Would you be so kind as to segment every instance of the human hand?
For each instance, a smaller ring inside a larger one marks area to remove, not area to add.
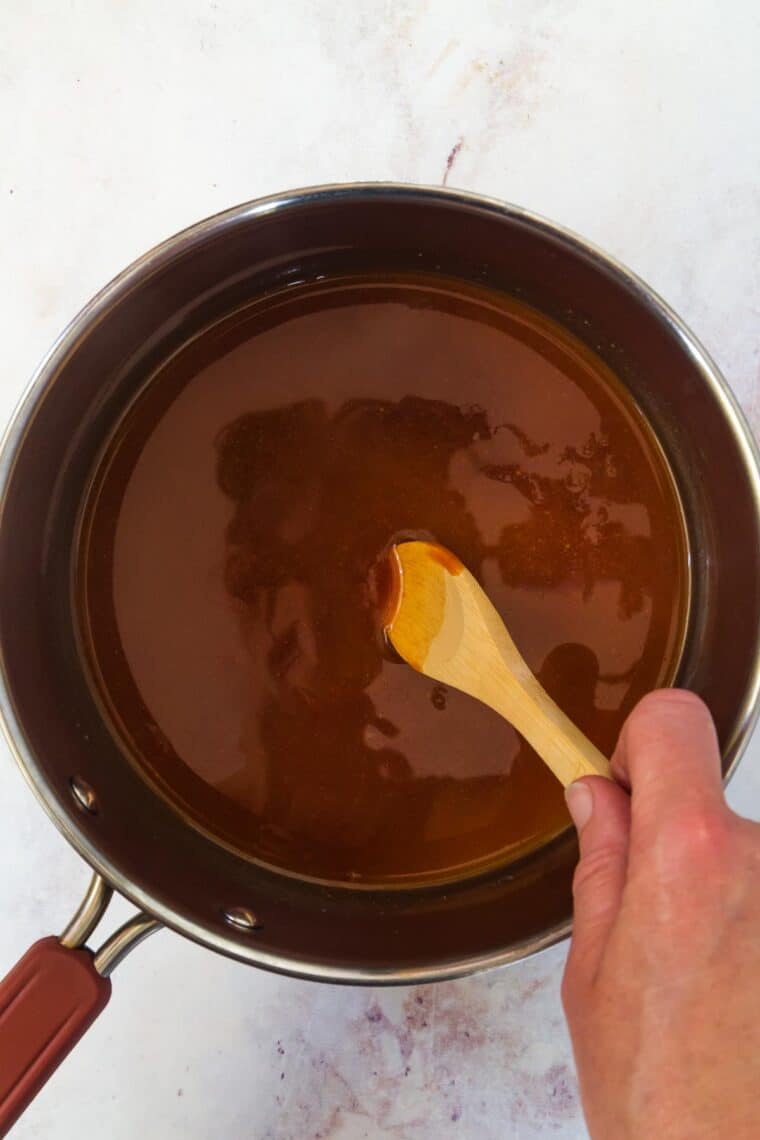
[[[585,778],[568,788],[568,803],[579,830],[581,855],[574,881],[575,916],[573,937],[563,983],[563,1002],[570,1029],[588,1126],[593,1140],[753,1140],[760,1136],[760,826],[734,814],[724,801],[717,740],[709,711],[694,694],[672,689],[651,694],[638,705],[625,724],[611,765],[617,780],[632,792],[598,777]]]

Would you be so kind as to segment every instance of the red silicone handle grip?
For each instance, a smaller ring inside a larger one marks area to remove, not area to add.
[[[95,971],[92,954],[84,949],[67,949],[53,936],[36,942],[0,983],[0,1136],[5,1136],[10,1128],[107,1003],[111,992],[111,982]]]

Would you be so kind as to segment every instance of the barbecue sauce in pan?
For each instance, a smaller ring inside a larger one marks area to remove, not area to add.
[[[392,541],[424,537],[448,547],[481,581],[541,684],[599,748],[609,755],[626,714],[645,692],[672,679],[683,636],[688,588],[687,554],[678,496],[663,456],[643,417],[607,366],[559,325],[505,295],[440,277],[350,278],[292,287],[249,306],[188,344],[153,377],[118,428],[97,473],[85,510],[77,578],[83,649],[95,689],[124,749],[148,780],[192,823],[250,858],[296,875],[352,885],[416,885],[458,878],[510,860],[543,843],[569,825],[560,785],[510,725],[469,697],[436,684],[395,660],[382,641],[377,569]]]

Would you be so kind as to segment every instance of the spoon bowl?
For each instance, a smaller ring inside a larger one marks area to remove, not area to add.
[[[463,691],[497,711],[521,733],[565,787],[586,774],[611,778],[609,762],[548,695],[526,664],[499,615],[478,582],[454,554],[438,544],[416,541],[395,545],[390,552],[391,569],[390,586],[383,613],[386,634],[396,652],[414,669],[440,682]]]

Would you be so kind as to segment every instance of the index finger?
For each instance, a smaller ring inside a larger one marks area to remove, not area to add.
[[[687,690],[671,689],[653,692],[641,700],[625,722],[612,761],[612,770],[619,782],[630,788],[632,797],[632,831],[659,827],[663,819],[683,811],[726,811],[722,782],[720,753],[714,724],[710,712],[699,697]]]

